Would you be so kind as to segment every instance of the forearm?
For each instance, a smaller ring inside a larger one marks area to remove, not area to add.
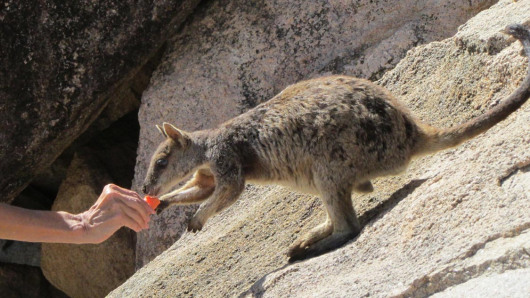
[[[93,206],[84,212],[75,215],[65,212],[30,210],[0,203],[0,239],[6,239],[22,241],[35,242],[72,243],[78,244],[85,243],[96,244],[106,240],[122,227],[125,226],[137,232],[148,228],[149,216],[155,212],[146,202],[142,200],[136,192],[108,183],[104,188],[101,194]]]
[[[65,212],[59,212],[24,209],[6,204],[0,204],[0,239],[4,239],[33,242],[82,243],[83,223],[81,217]]]

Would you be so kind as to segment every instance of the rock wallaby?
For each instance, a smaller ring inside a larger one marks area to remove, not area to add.
[[[188,204],[204,202],[189,222],[188,231],[200,231],[208,218],[234,203],[243,191],[246,182],[282,184],[307,193],[319,195],[327,212],[327,220],[293,242],[288,252],[291,261],[318,255],[340,246],[360,233],[361,227],[352,206],[351,191],[372,192],[371,179],[379,176],[396,174],[404,170],[413,157],[434,152],[455,146],[485,131],[519,108],[530,97],[530,65],[522,85],[497,106],[482,115],[454,128],[439,129],[419,121],[385,89],[366,80],[345,76],[332,76],[303,81],[288,87],[273,98],[213,129],[191,132],[186,132],[166,123],[157,127],[166,138],[157,148],[150,163],[143,187],[145,193],[154,196],[161,195],[160,211],[173,204]],[[519,25],[510,25],[504,31],[522,42],[526,55],[530,58],[530,31]],[[184,186],[170,193],[172,187],[192,175],[194,176]]]

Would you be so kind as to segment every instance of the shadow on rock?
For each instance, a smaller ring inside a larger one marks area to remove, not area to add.
[[[392,194],[388,199],[383,201],[378,205],[359,216],[359,220],[363,229],[366,224],[375,219],[380,215],[394,208],[398,203],[409,195],[413,193],[415,189],[422,185],[422,184],[429,179],[425,178],[426,179],[414,179]],[[249,289],[238,296],[241,297],[262,297],[266,290],[264,284],[267,279],[270,275],[280,271],[287,270],[287,272],[299,270],[298,268],[290,266],[292,264],[287,264],[267,274],[254,283]],[[344,245],[340,247],[318,255],[312,255],[305,260],[328,253],[337,249],[344,247]],[[359,236],[361,234],[344,244],[346,245],[355,241]],[[298,262],[304,261],[303,259]]]

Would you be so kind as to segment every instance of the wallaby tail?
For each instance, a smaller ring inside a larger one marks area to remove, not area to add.
[[[420,147],[416,150],[418,154],[426,154],[456,146],[465,141],[487,130],[507,117],[525,103],[530,96],[530,31],[519,25],[509,25],[503,32],[511,35],[516,38],[522,43],[526,55],[529,60],[526,77],[520,86],[506,99],[497,106],[488,111],[484,114],[456,127],[445,129],[439,129],[426,125],[422,127],[424,140],[418,143]]]

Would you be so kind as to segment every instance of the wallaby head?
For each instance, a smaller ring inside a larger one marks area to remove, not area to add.
[[[201,154],[202,150],[193,142],[192,136],[186,132],[179,129],[168,123],[163,123],[162,127],[155,125],[165,138],[160,144],[152,156],[142,189],[145,194],[156,196],[167,192],[173,187],[201,167]]]

